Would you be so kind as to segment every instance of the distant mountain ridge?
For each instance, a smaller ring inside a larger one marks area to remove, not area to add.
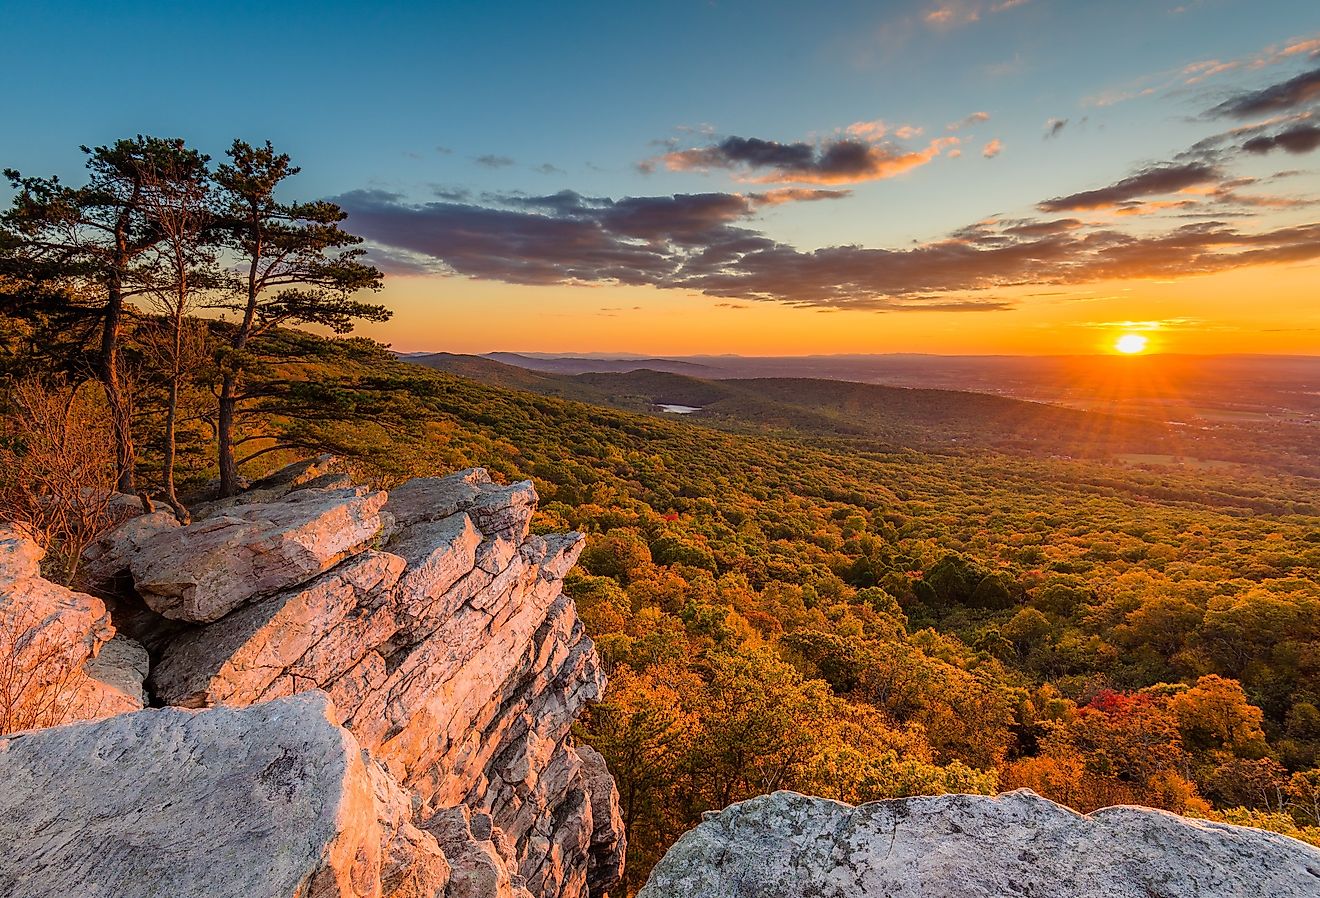
[[[533,370],[563,374],[598,373],[623,373],[643,369],[710,377],[720,376],[720,369],[711,366],[682,360],[673,360],[661,358],[636,358],[611,359],[588,357],[562,357],[544,358],[508,352],[491,352],[480,357]]]
[[[822,438],[858,441],[857,450],[904,448],[954,453],[982,449],[1034,455],[1094,458],[1141,464],[1220,464],[1236,462],[1301,473],[1317,470],[1315,449],[1309,449],[1309,427],[1278,428],[1269,444],[1244,440],[1236,423],[1191,426],[1121,408],[1116,411],[1086,408],[977,391],[896,386],[826,378],[790,377],[704,377],[647,368],[574,374],[531,370],[486,357],[435,353],[405,357],[407,361],[497,386],[636,412],[665,413],[676,405],[692,411],[683,416],[708,426],[816,439]]]

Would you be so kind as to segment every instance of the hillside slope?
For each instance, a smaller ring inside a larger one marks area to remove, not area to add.
[[[1177,426],[1149,418],[1089,411],[974,392],[896,387],[829,379],[789,378],[703,379],[666,371],[641,369],[620,373],[587,373],[568,376],[532,371],[474,356],[434,354],[407,357],[407,361],[499,386],[634,411],[659,411],[667,404],[695,408],[688,420],[735,430],[754,430],[789,437],[823,437],[862,441],[862,448],[915,448],[957,453],[979,449],[1043,456],[1061,456],[1141,463],[1186,464],[1195,467],[1238,463],[1297,473],[1320,474],[1320,449],[1248,439],[1235,426]]]

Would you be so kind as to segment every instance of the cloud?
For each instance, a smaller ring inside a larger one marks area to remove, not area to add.
[[[1320,60],[1320,35],[1293,37],[1284,42],[1268,46],[1252,55],[1226,60],[1216,58],[1197,61],[1176,69],[1147,74],[1122,87],[1105,91],[1082,100],[1084,106],[1110,106],[1133,99],[1196,85],[1226,73],[1256,71],[1304,57]]]
[[[559,175],[566,174],[564,170],[550,163],[544,163],[537,166],[533,167],[533,171],[539,173],[548,175],[553,174]]]
[[[996,2],[982,2],[982,0],[946,0],[938,5],[926,11],[921,18],[927,25],[938,28],[956,27],[977,22],[986,15],[1000,13],[1026,4],[1030,0],[996,0]]]
[[[1242,144],[1242,149],[1250,153],[1265,154],[1277,148],[1292,154],[1305,154],[1320,148],[1320,126],[1310,123],[1298,123],[1272,134],[1264,134],[1251,138]]]
[[[1320,99],[1320,68],[1316,68],[1284,81],[1259,90],[1241,93],[1219,104],[1207,112],[1207,116],[1215,118],[1247,118],[1289,111]]]
[[[471,196],[471,191],[465,188],[440,186],[438,185],[432,187],[432,193],[438,198],[445,201],[458,202],[466,202]]]
[[[798,188],[777,188],[768,191],[749,194],[748,198],[753,204],[774,206],[794,202],[808,202],[833,199],[841,199],[852,195],[852,190]]]
[[[1069,119],[1065,118],[1052,118],[1046,121],[1044,135],[1045,139],[1049,139],[1057,137],[1069,123]]]
[[[1079,211],[1114,208],[1127,201],[1173,193],[1200,185],[1219,182],[1221,175],[1216,167],[1206,162],[1196,161],[1181,163],[1169,163],[1148,167],[1130,176],[1105,187],[1046,200],[1037,204],[1037,208],[1046,212]]]
[[[995,138],[986,144],[982,150],[982,155],[988,159],[996,157],[1002,152],[1003,147],[1001,139]]]
[[[1291,60],[1302,55],[1320,59],[1320,36],[1294,37],[1282,43],[1268,46],[1253,56],[1229,60],[1211,59],[1191,63],[1183,68],[1184,84],[1193,85],[1218,75],[1238,70],[1255,71]]]
[[[731,136],[710,145],[666,153],[660,159],[667,168],[676,171],[723,169],[735,171],[756,183],[848,184],[890,178],[926,164],[957,143],[957,137],[941,137],[930,141],[923,149],[911,150],[883,138],[886,132],[882,123],[859,123],[852,126],[846,136],[828,139],[815,143],[803,141],[787,143],[759,138]]]
[[[1009,308],[1012,302],[992,295],[995,289],[1026,285],[1072,285],[1109,279],[1172,278],[1249,266],[1320,259],[1320,223],[1249,232],[1215,221],[1187,224],[1162,232],[1129,233],[1068,218],[986,220],[936,240],[900,248],[833,246],[805,252],[747,226],[759,207],[750,196],[720,193],[621,198],[587,197],[567,190],[550,196],[498,196],[483,204],[440,202],[413,203],[381,191],[357,191],[334,199],[350,214],[354,231],[365,236],[374,258],[399,271],[429,270],[518,284],[626,284],[695,291],[730,302],[766,301],[827,309],[985,311]]]
[[[485,167],[495,169],[509,167],[515,165],[515,160],[506,156],[491,154],[485,154],[473,158],[476,163]]]
[[[981,111],[972,113],[957,121],[949,123],[945,127],[945,131],[954,132],[988,121],[991,117],[987,112]]]
[[[882,120],[876,120],[855,122],[843,129],[843,134],[871,142],[877,142],[891,134],[896,138],[903,140],[909,140],[923,134],[925,128],[908,124],[892,127]]]

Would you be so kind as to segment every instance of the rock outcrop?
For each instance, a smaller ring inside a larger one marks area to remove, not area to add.
[[[9,729],[56,725],[67,721],[102,717],[140,709],[144,706],[143,680],[146,675],[146,651],[131,641],[117,635],[105,605],[99,598],[62,587],[41,577],[42,548],[16,528],[0,527],[0,678],[0,726]]]
[[[195,711],[157,709],[0,738],[0,832],[0,894],[36,898],[146,898],[157,895],[244,898],[262,896],[410,898],[443,895],[451,869],[435,838],[412,824],[408,798],[372,765],[350,734],[333,719],[333,708],[322,693],[312,693],[248,708]]]
[[[565,898],[605,895],[619,878],[623,849],[617,792],[600,756],[571,743],[570,728],[585,705],[601,696],[605,684],[596,654],[561,583],[583,547],[581,534],[530,535],[537,495],[529,482],[500,487],[480,468],[447,477],[414,479],[387,493],[353,485],[323,457],[285,470],[234,499],[211,503],[186,527],[159,513],[130,519],[97,541],[84,557],[95,598],[84,616],[102,618],[94,643],[105,646],[102,679],[128,693],[143,662],[139,642],[151,651],[148,690],[153,704],[192,709],[257,706],[268,709],[304,692],[324,693],[355,744],[368,754],[365,768],[379,795],[391,794],[397,818],[434,841],[446,862],[446,890],[415,894]],[[389,862],[380,866],[403,877],[409,864]]]
[[[992,896],[1031,896],[1035,898],[1295,898],[1320,895],[1320,850],[1286,837],[1254,829],[1204,822],[1139,807],[1112,807],[1083,816],[1023,789],[996,797],[957,795],[890,800],[855,807],[785,791],[736,804],[709,818],[681,838],[654,869],[638,898],[797,898],[808,895],[823,898],[988,898]]]

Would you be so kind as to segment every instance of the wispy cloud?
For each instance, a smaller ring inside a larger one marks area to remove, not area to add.
[[[994,158],[1002,153],[1003,145],[1001,139],[995,138],[990,141],[982,148],[982,156],[988,159]]]
[[[989,113],[982,111],[978,111],[970,114],[959,120],[950,123],[945,126],[945,130],[949,132],[955,132],[979,124],[989,121],[991,117]]]
[[[1183,67],[1184,84],[1193,85],[1222,74],[1239,70],[1255,71],[1299,58],[1320,58],[1320,36],[1304,36],[1268,46],[1250,56],[1227,60],[1213,59],[1200,60]]]
[[[495,154],[486,154],[475,157],[473,161],[484,167],[496,169],[509,167],[515,165],[515,160],[509,157]]]
[[[1233,59],[1212,58],[1199,60],[1174,69],[1148,74],[1122,86],[1106,89],[1087,97],[1083,102],[1083,106],[1106,107],[1136,99],[1197,86],[1229,73],[1258,71],[1285,63],[1308,59],[1320,59],[1320,34],[1296,37],[1280,43],[1270,45],[1253,54]]]
[[[925,11],[922,18],[927,25],[937,28],[946,28],[962,26],[977,22],[986,16],[1007,11],[1027,4],[1030,0],[952,0],[945,0]]]

